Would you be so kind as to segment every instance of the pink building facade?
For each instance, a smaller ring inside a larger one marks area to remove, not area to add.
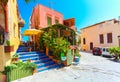
[[[49,8],[42,5],[37,5],[33,10],[32,15],[30,20],[31,22],[30,27],[32,28],[39,29],[47,27],[50,25],[53,25],[57,23],[62,24],[63,24],[63,15],[60,13]]]

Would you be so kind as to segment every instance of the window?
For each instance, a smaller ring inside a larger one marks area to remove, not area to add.
[[[59,20],[56,19],[55,22],[55,24],[59,24]]]
[[[69,28],[70,25],[68,21],[63,23],[65,24],[64,25],[68,26]]]
[[[83,40],[83,44],[86,44],[86,41],[84,37]]]
[[[105,51],[105,48],[103,48],[103,51]]]
[[[47,24],[48,26],[52,25],[52,21],[51,17],[47,17]]]
[[[104,42],[104,38],[103,34],[100,34],[99,37],[100,44],[103,44]]]
[[[4,43],[5,38],[4,37],[4,33],[3,28],[2,30],[0,26],[0,45],[3,45]]]
[[[107,43],[112,43],[112,33],[107,33]]]

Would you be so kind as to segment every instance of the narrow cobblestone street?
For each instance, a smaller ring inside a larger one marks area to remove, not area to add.
[[[18,81],[13,81],[16,82],[27,82],[25,81],[30,82],[120,82],[120,62],[116,62],[112,61],[112,59],[111,58],[107,58],[99,56],[94,56],[90,53],[82,52],[80,52],[82,56],[80,62],[80,64],[78,65],[73,65],[59,69],[58,69],[47,71],[40,73],[35,74],[32,76],[17,80]]]

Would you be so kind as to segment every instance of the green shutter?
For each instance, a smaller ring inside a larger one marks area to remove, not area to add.
[[[47,17],[47,22],[48,26],[52,25],[52,19],[49,17]]]

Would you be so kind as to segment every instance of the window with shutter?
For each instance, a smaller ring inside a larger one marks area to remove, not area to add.
[[[86,44],[86,40],[87,39],[83,38],[83,44]]]
[[[51,17],[47,17],[47,24],[48,26],[52,25],[52,21]]]
[[[104,38],[103,34],[100,34],[99,37],[100,44],[103,44],[104,42]]]
[[[112,43],[112,33],[107,33],[107,43]]]

